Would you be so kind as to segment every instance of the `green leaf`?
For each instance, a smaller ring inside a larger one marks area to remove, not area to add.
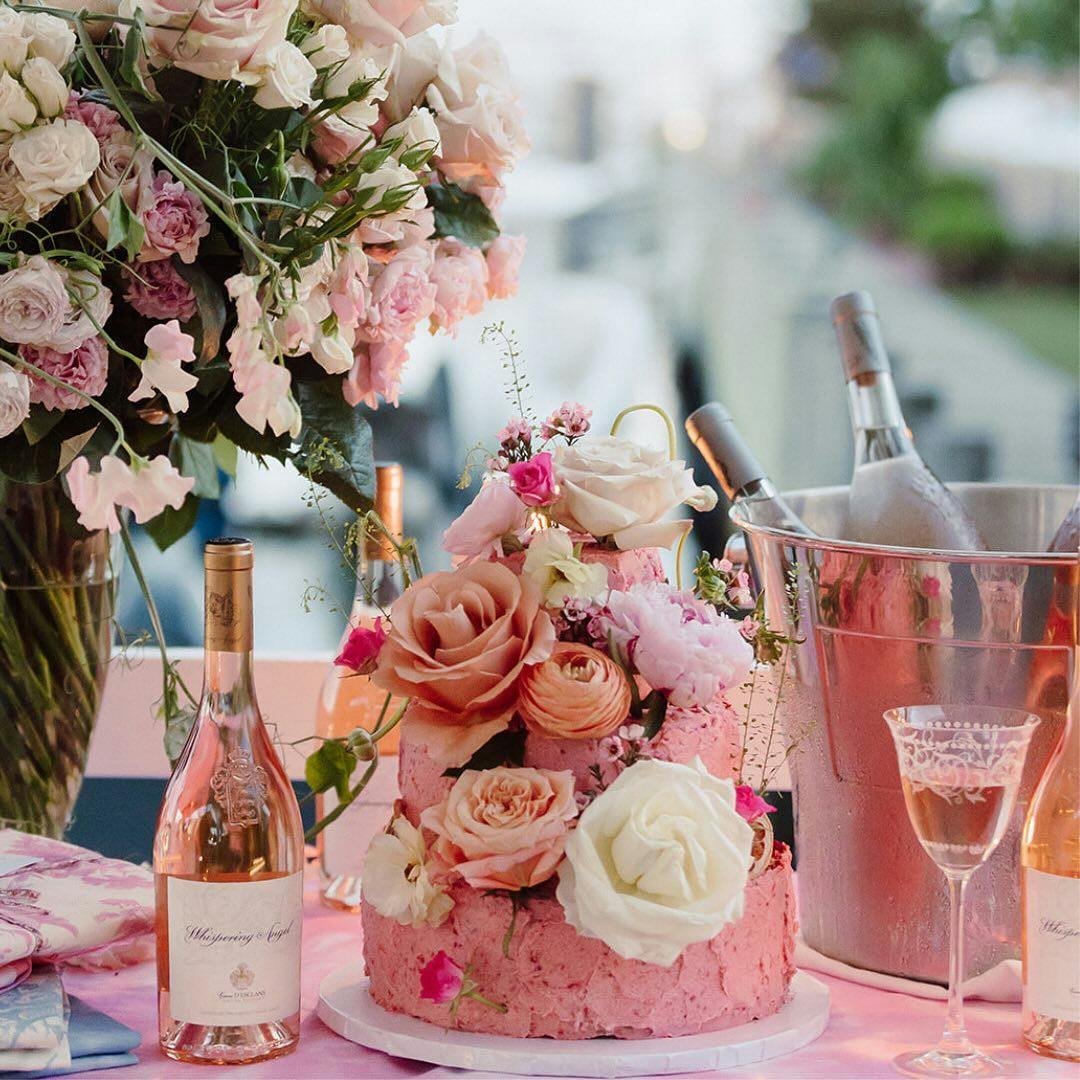
[[[442,775],[446,777],[458,777],[467,769],[484,770],[500,766],[520,767],[524,763],[525,729],[520,728],[505,730],[496,734],[478,749],[464,766],[445,770]]]
[[[213,455],[218,467],[230,477],[236,478],[238,459],[238,450],[236,445],[219,432],[216,436],[212,445]]]
[[[35,445],[51,432],[64,417],[64,412],[60,410],[50,410],[40,406],[31,407],[30,416],[23,422],[22,430],[29,445]]]
[[[138,9],[132,14],[136,25],[129,25],[124,41],[119,69],[120,79],[130,88],[152,101],[161,101],[160,95],[154,91],[146,81],[143,74],[142,65],[145,53],[144,46],[145,26],[142,11]]]
[[[161,551],[166,550],[189,532],[194,525],[197,517],[200,500],[196,495],[189,493],[178,511],[167,505],[159,515],[143,525],[144,529]]]
[[[194,478],[195,483],[192,494],[201,498],[217,499],[220,494],[220,485],[218,475],[218,468],[212,444],[194,440],[181,434],[176,436],[173,443],[173,458],[183,476]]]
[[[650,692],[642,702],[644,708],[642,718],[642,722],[645,732],[645,740],[651,740],[657,735],[665,719],[668,702],[667,696],[655,690]]]
[[[303,421],[298,449],[290,456],[300,472],[325,487],[359,514],[372,508],[374,493],[374,469],[370,426],[361,411],[348,405],[342,396],[340,378],[333,377],[317,382],[300,383],[297,390]]]
[[[349,799],[349,781],[356,766],[357,758],[342,742],[335,740],[327,740],[306,759],[305,766],[305,779],[312,790],[318,794],[334,788],[340,800],[345,801]]]
[[[415,144],[401,154],[399,159],[401,164],[410,171],[417,172],[427,165],[437,148],[437,143],[433,140]]]
[[[263,432],[258,432],[236,414],[234,404],[226,401],[218,418],[217,425],[221,434],[239,448],[259,458],[270,457],[282,462],[289,458],[290,440],[288,434],[277,436],[268,428]]]
[[[176,269],[189,284],[195,296],[199,329],[197,355],[199,363],[203,363],[217,356],[221,346],[221,340],[226,318],[226,309],[224,295],[221,289],[199,263],[187,264],[176,262]]]
[[[106,250],[112,250],[120,246],[124,247],[128,261],[134,261],[143,244],[145,233],[144,227],[122,196],[121,190],[117,186],[106,200],[105,207],[108,217],[108,228],[106,240]]]
[[[482,247],[498,237],[500,230],[493,216],[478,196],[467,193],[453,183],[430,184],[425,188],[429,204],[434,209],[435,235],[441,237],[455,237],[468,246]]]

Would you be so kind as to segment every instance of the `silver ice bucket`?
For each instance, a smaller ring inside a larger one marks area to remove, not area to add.
[[[1030,751],[1015,817],[998,850],[969,884],[968,978],[1019,954],[1019,833],[1028,800],[1063,726],[1074,664],[1080,557],[1042,551],[1076,496],[1073,488],[959,484],[951,486],[977,523],[992,552],[960,553],[918,551],[817,538],[844,534],[847,487],[817,489],[784,494],[790,504],[819,537],[807,537],[753,525],[734,507],[731,517],[745,532],[757,581],[764,588],[770,621],[797,637],[785,676],[779,715],[788,736],[798,743],[790,759],[793,780],[801,926],[808,945],[829,956],[865,969],[935,982],[946,982],[948,947],[947,893],[944,877],[922,850],[907,819],[892,740],[881,715],[887,707],[948,702],[1024,707],[1042,718]]]

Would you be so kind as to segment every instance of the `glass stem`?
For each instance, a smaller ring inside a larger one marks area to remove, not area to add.
[[[945,1027],[938,1048],[939,1052],[951,1055],[964,1055],[974,1053],[975,1049],[967,1035],[963,1015],[964,941],[964,908],[965,892],[969,876],[948,874],[950,904],[950,949],[948,997]]]

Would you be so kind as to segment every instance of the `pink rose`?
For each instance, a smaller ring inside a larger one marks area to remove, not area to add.
[[[484,484],[473,501],[443,533],[443,547],[448,553],[466,559],[476,559],[504,555],[502,540],[507,536],[521,537],[528,527],[527,508],[504,480],[492,479]]]
[[[118,113],[104,104],[89,100],[77,90],[69,98],[64,113],[65,118],[79,121],[89,128],[100,144],[124,130]]]
[[[742,784],[736,786],[735,793],[736,797],[735,808],[738,814],[747,822],[751,822],[765,814],[776,812],[776,808],[769,804],[748,785]]]
[[[408,37],[418,34],[436,24],[445,24],[452,19],[447,5],[439,0],[310,0],[307,9],[328,21],[345,27],[350,36],[368,45],[403,45]]]
[[[432,258],[429,245],[416,245],[396,255],[384,265],[372,267],[369,300],[365,317],[358,330],[361,339],[372,342],[408,342],[413,337],[418,324],[429,317],[434,309],[437,290],[429,277]]]
[[[46,409],[73,410],[85,407],[88,403],[76,390],[91,397],[98,397],[105,389],[108,373],[108,351],[100,337],[95,336],[88,339],[71,352],[62,352],[46,347],[39,348],[29,345],[20,346],[20,355],[28,362],[68,384],[61,387],[47,381],[32,371],[27,372],[30,378],[30,401],[44,405]]]
[[[545,451],[537,454],[528,461],[515,463],[509,466],[508,471],[511,485],[520,500],[528,506],[537,507],[551,504],[557,496],[557,491],[551,454]]]
[[[210,232],[208,216],[200,198],[165,171],[158,171],[149,190],[144,190],[137,212],[145,229],[145,239],[138,258],[143,262],[165,259],[176,253],[183,263],[191,263],[195,260],[200,239]]]
[[[353,628],[343,649],[335,659],[335,664],[348,668],[358,674],[367,675],[374,670],[380,652],[387,637],[381,618],[376,618],[373,626],[369,627],[361,625]]]
[[[354,407],[362,402],[372,409],[377,409],[379,396],[389,404],[396,406],[398,402],[398,394],[403,368],[408,359],[408,352],[404,342],[394,342],[361,344],[354,349],[354,363],[343,384],[343,395],[348,403]]]
[[[420,998],[439,1004],[447,1004],[459,997],[464,981],[465,971],[444,951],[440,951],[420,969]]]
[[[487,294],[489,299],[499,299],[513,297],[518,292],[520,266],[525,252],[526,240],[523,236],[500,235],[487,248],[485,256],[488,271]]]
[[[125,267],[123,273],[128,283],[124,298],[139,314],[152,319],[177,319],[186,322],[196,314],[197,306],[194,290],[177,270],[170,258],[137,264],[131,267]]]
[[[481,85],[475,98],[464,105],[451,107],[439,86],[432,85],[427,92],[427,102],[435,112],[440,138],[440,151],[434,160],[447,178],[471,189],[493,186],[528,151],[530,144],[524,129],[522,107],[514,97]]]
[[[465,769],[441,804],[424,809],[420,824],[437,835],[431,849],[433,859],[450,875],[459,876],[475,888],[517,890],[534,886],[550,878],[561,860],[570,823],[577,815],[573,773],[539,769],[498,767],[481,771]]]
[[[487,296],[488,269],[483,254],[453,238],[439,241],[429,277],[436,289],[432,320],[434,325],[445,330],[452,330],[465,315],[477,314],[483,307]]]

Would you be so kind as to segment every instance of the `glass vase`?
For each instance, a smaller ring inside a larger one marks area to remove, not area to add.
[[[35,486],[0,480],[0,826],[59,838],[67,826],[83,780],[91,735],[99,711],[110,654],[116,579],[110,535],[105,531],[89,533],[80,526],[59,479]]]

